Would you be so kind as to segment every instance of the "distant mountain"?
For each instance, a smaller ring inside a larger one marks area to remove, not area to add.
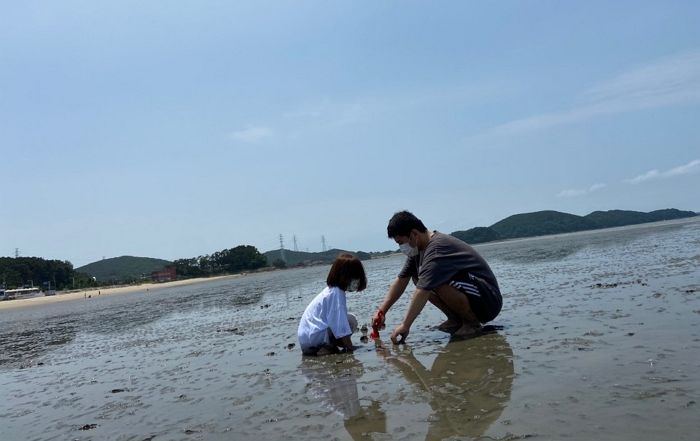
[[[344,253],[349,253],[356,256],[362,260],[371,260],[372,254],[360,251],[355,252],[337,249],[333,249],[323,252],[304,252],[288,250],[284,250],[284,255],[285,259],[282,259],[281,251],[278,249],[263,253],[267,259],[269,265],[274,265],[275,261],[280,260],[285,260],[287,266],[305,265],[323,263],[332,263],[339,254]]]
[[[75,269],[78,272],[88,274],[89,276],[94,277],[99,281],[110,281],[121,282],[141,279],[143,275],[150,276],[151,272],[160,270],[173,263],[166,260],[144,257],[123,256],[119,257],[104,259]]]
[[[634,211],[620,210],[611,210],[607,211],[595,211],[585,216],[585,218],[601,228],[605,228],[605,226],[613,227],[650,222],[648,213]]]
[[[663,209],[659,210],[656,210],[648,213],[650,217],[650,222],[678,219],[692,217],[700,215],[700,214],[692,211],[686,211],[674,209]]]
[[[504,239],[545,235],[572,232],[599,228],[598,225],[580,216],[554,211],[541,211],[537,212],[512,215],[490,226],[490,228],[500,235]]]
[[[466,242],[474,244],[498,240],[556,234],[621,226],[668,220],[698,216],[696,212],[673,209],[664,209],[646,213],[642,212],[621,210],[595,211],[585,216],[581,216],[555,211],[542,211],[512,215],[488,227],[479,227],[463,231],[454,231],[452,235]]]
[[[599,228],[604,228],[668,220],[690,217],[697,215],[693,212],[689,211],[683,211],[675,209],[665,209],[653,211],[648,213],[633,211],[618,210],[600,211],[595,211],[584,217],[601,227]]]
[[[456,231],[450,234],[467,243],[479,243],[495,241],[504,239],[504,237],[490,227],[477,227],[464,231]]]

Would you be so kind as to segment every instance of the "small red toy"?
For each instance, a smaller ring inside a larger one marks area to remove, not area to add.
[[[380,327],[382,327],[384,320],[384,312],[380,309],[377,314],[377,318],[373,321],[372,326],[372,331],[370,335],[370,339],[371,338],[374,340],[379,339],[379,331]]]

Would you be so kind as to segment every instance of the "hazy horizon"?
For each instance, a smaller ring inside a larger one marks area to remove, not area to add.
[[[388,239],[391,245],[387,248],[382,250],[367,250],[348,248],[339,248],[343,250],[354,252],[360,251],[365,252],[390,252],[394,251],[399,252],[395,245],[394,247],[394,242]],[[113,256],[105,256],[100,259],[80,265],[74,265],[74,268],[78,268],[103,260],[122,257],[138,257],[160,259],[159,257],[149,256],[137,256],[126,254],[127,255]],[[307,252],[314,253],[324,251],[321,249],[316,250],[304,249],[295,250],[289,247],[285,243],[285,250],[295,252]],[[507,240],[532,239],[543,236],[526,236],[514,239],[504,239]],[[640,224],[632,224],[624,225],[621,227],[642,227],[646,225],[644,222]],[[272,252],[280,249],[279,245],[277,248],[262,250],[257,250],[262,253]],[[199,257],[197,256],[183,256],[173,259],[161,259],[172,261],[182,258],[186,258]],[[216,251],[221,251],[223,248],[200,254],[201,255],[209,255]],[[249,245],[247,244],[237,244],[226,248],[232,248],[239,245]],[[443,231],[443,233],[452,233],[459,230],[453,231]],[[327,247],[327,250],[338,249],[335,247]],[[527,214],[531,214],[529,213],[516,213],[512,215]],[[693,211],[697,214],[700,215],[697,211],[691,210],[682,210],[685,211]],[[579,232],[585,232],[592,231],[594,230],[584,230]],[[604,229],[615,228],[621,228],[619,227],[609,227]],[[572,234],[577,232],[571,232],[569,233],[562,233],[565,234]],[[42,257],[40,256],[31,256],[34,257]],[[511,216],[507,216],[505,219]],[[661,221],[665,222],[669,221]]]

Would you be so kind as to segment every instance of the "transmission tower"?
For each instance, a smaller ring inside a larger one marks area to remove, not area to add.
[[[281,234],[279,235],[280,245],[280,252],[281,260],[283,260],[286,264],[286,258],[284,246],[284,242],[283,235]]]
[[[323,252],[327,251],[326,242],[325,236],[323,235],[321,236],[322,246],[322,250]]]
[[[294,251],[298,251],[298,248],[296,235],[293,235],[293,247]]]
[[[15,248],[15,258],[18,258],[19,256],[19,248]]]

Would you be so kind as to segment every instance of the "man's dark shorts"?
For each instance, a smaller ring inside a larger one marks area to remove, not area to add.
[[[498,288],[493,286],[484,280],[471,274],[465,270],[457,273],[449,284],[465,294],[470,304],[472,310],[481,323],[485,323],[491,321],[500,313],[502,306],[502,297]]]

